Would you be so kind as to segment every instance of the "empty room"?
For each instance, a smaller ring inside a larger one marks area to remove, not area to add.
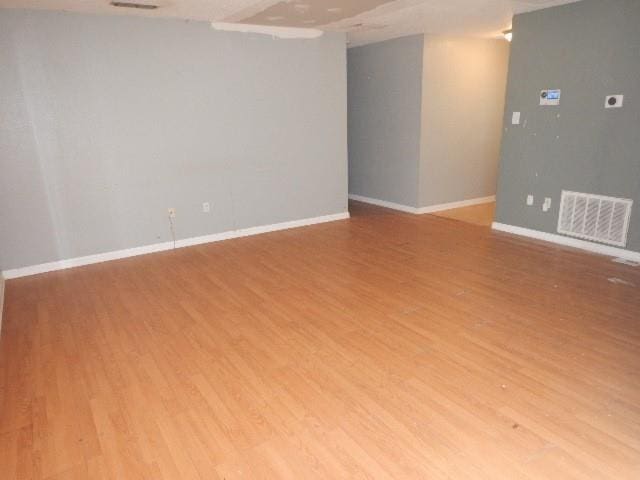
[[[0,479],[39,480],[430,479],[493,480],[640,480],[640,0],[0,0]]]

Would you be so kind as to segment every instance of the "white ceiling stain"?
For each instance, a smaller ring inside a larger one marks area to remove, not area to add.
[[[331,31],[347,32],[351,47],[417,33],[490,37],[494,37],[511,25],[512,15],[568,3],[580,0],[348,0],[136,0],[126,0],[157,4],[160,8],[153,10],[127,9],[110,6],[109,0],[0,0],[0,8],[18,8],[56,10],[103,14],[176,18],[217,22],[258,22],[273,26],[292,27],[311,27]]]

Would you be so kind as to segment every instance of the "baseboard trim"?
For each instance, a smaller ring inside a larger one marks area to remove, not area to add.
[[[4,303],[5,281],[4,275],[0,271],[0,333],[1,335],[2,327],[3,309]]]
[[[401,204],[358,195],[352,194],[348,194],[349,199],[378,206],[408,213],[417,214],[419,213],[417,207],[408,206]]]
[[[482,197],[460,201],[453,202],[419,208],[418,211],[419,214],[426,214],[449,210],[457,208],[460,208],[478,205],[482,204],[491,203],[496,201],[496,195],[491,195],[493,196]]]
[[[159,252],[173,249],[173,242],[165,242],[144,246],[69,259],[2,271],[5,279],[13,279],[43,273],[125,258]],[[261,234],[347,219],[351,216],[347,212],[329,215],[248,228],[183,239],[176,241],[175,248],[180,248]]]
[[[637,252],[616,247],[609,246],[569,237],[516,226],[495,222],[491,225],[494,230],[531,238],[570,247],[576,248],[594,253],[612,257],[622,258],[627,260],[640,261],[640,252]]]
[[[423,207],[414,207],[395,203],[363,196],[353,194],[349,194],[349,199],[387,208],[418,215],[434,213],[447,210],[494,202],[497,199],[495,195],[441,204]]]

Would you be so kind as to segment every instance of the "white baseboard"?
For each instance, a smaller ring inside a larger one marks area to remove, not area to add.
[[[603,255],[621,258],[634,261],[640,261],[640,252],[636,252],[620,248],[600,244],[578,239],[531,229],[495,222],[491,225],[493,229],[499,231],[527,237],[576,248]]]
[[[395,210],[401,211],[406,213],[419,214],[417,207],[408,206],[396,203],[386,201],[363,196],[352,194],[348,194],[349,199],[362,202]]]
[[[426,214],[449,210],[453,209],[466,207],[483,204],[495,202],[496,200],[496,195],[491,195],[493,196],[481,197],[467,200],[459,201],[436,205],[418,208],[418,214]]]
[[[496,198],[496,195],[441,204],[424,207],[413,207],[386,201],[358,195],[350,194],[349,198],[354,200],[400,211],[407,213],[418,214],[428,214],[452,209],[465,207],[487,203],[495,202]]]
[[[173,249],[173,242],[165,242],[144,246],[69,259],[2,271],[4,278],[11,279],[48,272],[119,259],[169,250]],[[270,225],[260,226],[177,240],[174,247],[179,248],[243,237],[323,223],[346,219],[350,216],[348,212],[279,223]]]
[[[2,326],[3,308],[4,302],[5,280],[4,276],[3,275],[1,271],[0,273],[0,333],[1,335]]]

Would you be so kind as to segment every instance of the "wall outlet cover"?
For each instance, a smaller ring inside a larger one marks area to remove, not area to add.
[[[534,196],[532,195],[528,195],[526,201],[527,206],[532,206],[534,203]]]
[[[513,112],[512,115],[512,125],[518,125],[520,124],[521,112]]]
[[[205,213],[210,213],[210,203],[208,202],[204,202],[202,205],[202,211]]]
[[[624,99],[624,95],[619,94],[617,95],[610,95],[606,96],[605,104],[605,108],[607,109],[614,108],[621,108],[623,107]]]

